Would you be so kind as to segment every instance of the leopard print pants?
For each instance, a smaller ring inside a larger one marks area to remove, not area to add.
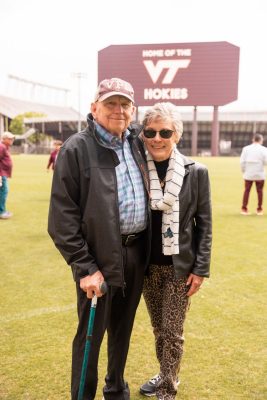
[[[177,375],[179,371],[183,350],[183,345],[184,341],[183,334],[183,328],[187,310],[189,305],[189,299],[187,295],[187,288],[186,286],[187,276],[179,279],[175,277],[174,268],[172,265],[150,265],[149,270],[149,276],[145,277],[143,293],[146,304],[151,321],[155,338],[156,353],[160,366],[160,380],[157,386],[156,391],[157,398],[161,400],[174,400],[177,392]]]

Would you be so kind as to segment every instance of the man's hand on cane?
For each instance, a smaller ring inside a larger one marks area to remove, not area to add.
[[[101,285],[104,280],[104,278],[101,272],[99,270],[92,275],[90,275],[86,276],[80,280],[80,287],[83,291],[87,293],[87,297],[91,300],[95,294],[97,297],[101,297],[103,294],[100,289]]]

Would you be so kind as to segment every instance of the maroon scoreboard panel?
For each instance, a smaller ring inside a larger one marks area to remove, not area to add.
[[[134,86],[136,106],[150,106],[156,102],[169,101],[180,106],[222,106],[238,99],[239,47],[223,40],[222,42],[151,44],[121,45],[112,45],[98,51],[98,82],[106,78],[117,77],[130,82]]]

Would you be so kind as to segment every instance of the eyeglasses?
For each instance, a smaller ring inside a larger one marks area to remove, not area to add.
[[[172,138],[171,137],[174,131],[169,129],[162,129],[159,131],[158,131],[151,129],[144,129],[143,132],[145,137],[148,138],[154,138],[158,132],[161,137],[161,138],[166,139]]]

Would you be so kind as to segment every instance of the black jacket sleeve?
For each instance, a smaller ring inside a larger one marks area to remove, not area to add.
[[[53,178],[49,211],[48,222],[48,232],[53,240],[55,245],[58,249],[66,261],[72,268],[74,278],[77,282],[81,277],[92,274],[98,270],[94,257],[90,254],[90,250],[87,243],[84,238],[82,230],[82,211],[80,205],[80,189],[81,173],[78,153],[74,146],[63,146],[58,156]]]
[[[208,277],[210,268],[211,247],[212,241],[212,215],[211,202],[210,185],[208,173],[208,169],[201,167],[196,169],[197,174],[198,190],[197,209],[195,217],[196,239],[196,257],[192,273],[201,276]]]

